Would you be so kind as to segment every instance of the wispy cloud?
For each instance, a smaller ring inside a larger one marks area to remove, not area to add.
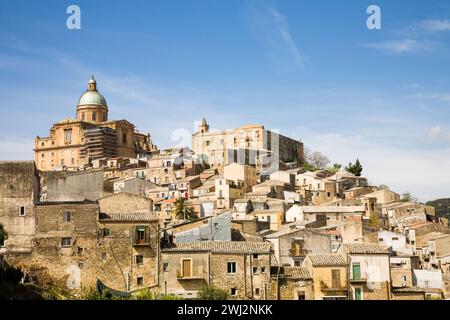
[[[421,41],[414,39],[410,39],[406,38],[406,39],[379,42],[377,43],[372,43],[364,44],[363,46],[370,48],[376,49],[383,52],[387,53],[398,54],[412,53],[425,52],[430,52],[435,50],[438,46],[437,42],[426,41]]]
[[[292,64],[297,68],[303,68],[305,64],[305,59],[301,52],[293,34],[286,16],[276,8],[275,4],[268,4],[263,1],[250,1],[248,8],[249,20],[251,28],[255,31],[255,35],[260,39],[266,48],[266,53],[275,64],[286,70],[286,61],[292,71]]]
[[[290,31],[290,29],[285,16],[278,11],[274,9],[268,9],[269,12],[275,20],[276,26],[283,40],[286,44],[289,49],[292,56],[297,66],[302,67],[304,66],[304,61],[302,56],[297,45],[294,40]]]
[[[428,19],[430,20],[425,20],[420,23],[419,26],[421,29],[426,31],[433,32],[450,31],[450,20],[440,20]]]

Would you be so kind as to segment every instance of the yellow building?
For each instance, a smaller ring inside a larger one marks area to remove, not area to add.
[[[97,83],[92,76],[89,82],[87,91],[80,97],[76,112],[76,118],[68,118],[54,124],[51,129],[49,137],[35,137],[35,162],[38,169],[44,171],[60,169],[72,169],[87,165],[93,160],[101,158],[114,157],[136,157],[156,150],[156,146],[152,143],[150,134],[145,135],[136,131],[134,125],[126,120],[109,121],[107,102],[97,89]]]
[[[209,126],[204,117],[197,131],[192,135],[192,148],[195,154],[199,156],[203,161],[213,168],[217,168],[230,163],[236,163],[255,166],[260,174],[267,175],[279,169],[281,164],[286,163],[294,163],[294,165],[299,167],[303,165],[304,156],[303,147],[303,143],[266,129],[261,125],[248,125],[229,130],[215,131],[210,131]]]

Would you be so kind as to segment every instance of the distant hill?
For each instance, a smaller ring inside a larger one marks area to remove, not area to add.
[[[450,219],[450,198],[446,198],[442,199],[439,199],[432,201],[427,202],[426,205],[428,205],[434,207],[436,212],[436,216],[445,218]]]

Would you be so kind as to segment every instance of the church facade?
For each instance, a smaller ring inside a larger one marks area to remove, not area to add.
[[[108,120],[108,108],[106,100],[97,89],[97,81],[92,77],[88,84],[88,89],[79,99],[76,112],[76,118],[68,118],[54,124],[51,129],[49,137],[36,137],[34,150],[36,167],[42,171],[47,171],[67,169],[76,169],[90,164],[91,161],[99,158],[126,157],[132,158],[154,152],[158,149],[152,142],[150,135],[137,132],[134,125],[126,120]]]

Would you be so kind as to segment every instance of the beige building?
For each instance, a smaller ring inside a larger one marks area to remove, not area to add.
[[[215,180],[215,193],[217,201],[217,209],[232,209],[234,204],[234,200],[243,198],[245,194],[244,189],[244,182],[241,180],[230,180],[219,176]]]
[[[227,291],[232,299],[266,299],[269,294],[268,290],[270,282],[271,244],[263,242],[211,241],[203,241],[204,242],[182,243],[174,244],[161,250],[161,271],[162,291],[169,295],[195,298],[203,285],[210,284]]]
[[[303,143],[266,129],[261,125],[247,125],[236,129],[217,131],[210,131],[207,122],[203,119],[197,131],[192,136],[192,146],[194,153],[210,166],[213,168],[221,167],[225,164],[236,163],[256,166],[258,173],[267,175],[279,169],[280,163],[294,163],[300,167],[303,163],[304,158],[303,147]]]
[[[314,285],[314,300],[348,300],[347,291],[347,262],[342,255],[334,254],[311,254],[306,256],[306,257],[302,264],[308,270],[312,277]]]
[[[51,129],[49,137],[36,137],[35,142],[35,162],[38,169],[42,171],[69,168],[78,168],[82,166],[89,165],[92,160],[107,157],[126,157],[135,158],[140,155],[155,151],[156,147],[152,142],[150,136],[137,132],[133,124],[125,120],[109,121],[108,116],[108,108],[105,98],[98,92],[96,81],[92,78],[88,84],[88,89],[79,100],[76,112],[76,118],[68,118],[54,124]]]
[[[232,164],[225,165],[223,169],[223,178],[231,180],[240,180],[244,182],[244,188],[245,192],[250,192],[253,186],[257,184],[256,168],[252,166],[239,164],[240,163],[230,163]]]

